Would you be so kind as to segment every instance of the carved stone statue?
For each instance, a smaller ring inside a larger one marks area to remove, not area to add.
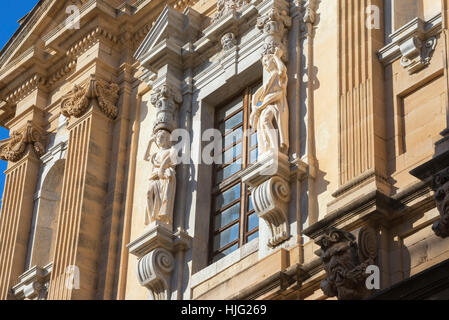
[[[362,263],[359,256],[358,246],[353,235],[348,232],[334,228],[332,228],[320,239],[318,243],[321,247],[322,251],[321,258],[327,277],[321,283],[321,288],[328,297],[338,297],[339,300],[356,300],[365,298],[368,293],[366,286],[366,279],[368,275],[365,272],[368,265],[366,262]]]
[[[435,200],[437,208],[440,214],[440,220],[436,221],[432,227],[436,235],[442,238],[446,238],[449,237],[449,168],[442,173],[435,175],[433,179],[433,188],[435,191]]]
[[[145,161],[149,161],[152,165],[152,169],[149,180],[149,185],[147,195],[147,206],[145,214],[145,224],[147,225],[154,221],[162,222],[170,225],[172,224],[174,203],[176,188],[176,173],[175,169],[177,156],[176,149],[172,147],[170,131],[163,130],[159,130],[150,139],[145,157]],[[158,146],[159,150],[151,155],[150,154],[153,141]]]
[[[283,53],[281,49],[276,48],[274,54],[265,54],[262,58],[262,63],[265,70],[269,76],[264,76],[264,85],[254,94],[252,104],[252,112],[250,116],[250,125],[257,130],[260,156],[275,149],[287,155],[289,148],[289,112],[287,98],[287,84],[288,80],[286,67],[281,59]]]

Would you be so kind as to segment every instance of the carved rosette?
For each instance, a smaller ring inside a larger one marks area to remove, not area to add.
[[[444,171],[434,175],[432,182],[432,187],[435,191],[434,199],[438,210],[440,215],[440,219],[434,223],[432,228],[435,233],[438,237],[445,238],[449,237],[449,169],[444,170]]]
[[[177,126],[177,118],[176,116],[179,104],[182,103],[182,96],[178,89],[168,84],[164,84],[155,90],[155,93],[151,97],[151,102],[157,110],[157,114],[156,119],[153,130],[154,134],[155,133],[160,130],[165,130],[171,133]]]
[[[213,20],[214,22],[222,18],[231,14],[235,14],[249,4],[250,0],[218,0],[217,3],[217,13],[214,15]]]
[[[268,241],[268,246],[274,248],[289,238],[289,227],[287,213],[287,208],[290,197],[290,187],[287,181],[278,176],[275,176],[261,184],[254,189],[252,199],[255,210],[259,217],[265,221],[269,227],[271,232],[271,237]]]
[[[271,8],[269,11],[262,15],[257,19],[257,27],[265,34],[264,40],[264,44],[263,48],[262,55],[271,54],[275,54],[276,48],[281,49],[284,54],[283,59],[287,61],[287,35],[288,29],[291,25],[291,19],[286,11],[281,11],[276,8]]]
[[[167,250],[162,248],[158,248],[143,257],[138,261],[137,268],[137,273],[138,279],[141,285],[147,287],[152,293],[154,300],[169,300],[170,282],[170,276],[174,269],[174,256]]]
[[[97,101],[99,109],[110,119],[115,119],[118,115],[118,109],[116,105],[119,97],[119,89],[118,85],[112,82],[108,82],[101,79],[98,79],[92,74],[89,82],[81,85],[75,85],[72,90],[62,98],[61,111],[64,116],[69,118],[72,117],[79,118],[85,114],[89,107],[91,100],[95,99]]]
[[[365,227],[359,231],[359,246],[353,234],[339,229],[333,228],[329,229],[325,234],[318,242],[321,248],[321,258],[326,275],[326,277],[321,283],[321,288],[328,297],[336,297],[340,300],[357,300],[365,298],[369,293],[366,286],[366,280],[368,276],[366,269],[369,265],[373,264],[377,256],[378,248],[377,235],[374,229]]]
[[[0,142],[0,158],[5,161],[16,162],[22,159],[26,152],[28,147],[32,149],[39,158],[45,153],[45,148],[43,142],[43,137],[40,131],[29,121],[26,126],[19,130],[12,133],[10,138]]]

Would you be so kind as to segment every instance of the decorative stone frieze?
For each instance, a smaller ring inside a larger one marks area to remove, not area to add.
[[[97,27],[92,30],[76,43],[67,50],[66,55],[75,58],[77,57],[90,48],[101,38],[105,39],[112,42],[112,43],[117,44],[119,39],[111,32],[101,27]]]
[[[52,269],[52,263],[44,267],[35,266],[29,270],[19,277],[19,283],[12,288],[12,296],[17,300],[46,300],[47,298],[50,278],[50,276]]]
[[[416,18],[405,25],[390,35],[392,42],[383,48],[378,53],[379,59],[386,65],[391,63],[399,59],[402,66],[407,69],[410,74],[416,73],[427,66],[430,62],[437,43],[438,35],[442,29],[442,18],[440,13],[433,18],[426,22],[420,18]]]
[[[45,153],[45,149],[43,139],[42,131],[35,126],[29,121],[23,128],[19,130],[12,133],[10,138],[0,142],[0,158],[5,161],[16,162],[22,159],[26,152],[28,147],[32,149],[39,158]]]
[[[67,117],[72,117],[79,118],[88,110],[91,99],[96,99],[98,103],[98,106],[103,113],[110,119],[115,119],[118,114],[118,109],[116,105],[119,97],[119,87],[115,83],[106,81],[101,79],[97,79],[94,75],[92,75],[87,83],[80,85],[75,85],[71,92],[67,94],[62,98],[61,109],[63,115]]]
[[[321,288],[328,297],[336,297],[340,300],[355,300],[362,299],[368,296],[369,292],[366,286],[366,279],[368,276],[366,269],[369,265],[373,264],[376,257],[378,249],[377,238],[375,231],[369,228],[362,228],[359,233],[359,238],[358,245],[354,235],[346,231],[335,228],[330,228],[326,232],[317,242],[321,249],[321,258],[326,275],[326,277],[321,283]]]
[[[277,48],[282,50],[284,60],[288,59],[287,58],[287,37],[288,29],[291,25],[291,19],[288,14],[287,10],[281,10],[276,7],[272,7],[265,13],[260,16],[257,20],[257,26],[264,34],[264,45],[262,53],[264,55],[271,54],[275,54]]]
[[[25,97],[38,88],[40,84],[41,85],[44,84],[45,80],[40,74],[34,74],[33,76],[24,82],[22,84],[20,87],[14,89],[11,93],[6,96],[5,101],[11,104],[14,104],[21,100],[24,96]]]
[[[214,15],[213,20],[214,22],[220,20],[221,18],[231,14],[235,14],[239,11],[241,10],[250,3],[250,0],[218,0],[217,3],[217,13]]]

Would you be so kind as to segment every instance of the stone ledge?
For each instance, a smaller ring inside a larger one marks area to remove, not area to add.
[[[239,262],[253,253],[257,252],[259,248],[259,239],[257,238],[246,244],[238,250],[218,261],[201,270],[192,276],[191,285],[192,288],[196,287],[200,284],[212,278],[221,272],[235,264]]]

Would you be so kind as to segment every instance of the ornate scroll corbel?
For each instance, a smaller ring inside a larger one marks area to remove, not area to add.
[[[290,199],[290,187],[288,182],[278,176],[274,176],[254,189],[253,194],[253,204],[258,215],[261,218],[266,222],[270,229],[271,233],[271,238],[268,239],[268,246],[274,248],[289,238],[289,229],[287,213],[288,211],[288,202]]]
[[[138,261],[137,268],[137,273],[138,279],[141,285],[147,287],[152,293],[154,300],[169,300],[170,284],[170,276],[174,269],[174,257],[170,252],[162,248],[158,248],[143,257]]]
[[[108,82],[101,79],[98,79],[92,74],[89,82],[81,85],[74,85],[72,91],[67,94],[62,98],[61,111],[64,116],[69,118],[72,117],[79,118],[85,114],[89,107],[89,102],[93,99],[97,100],[100,109],[109,119],[115,119],[118,114],[118,109],[116,105],[119,97],[119,89],[118,85],[112,82]]]
[[[22,159],[26,152],[28,147],[30,146],[37,156],[40,157],[45,153],[45,148],[43,144],[43,137],[41,132],[29,121],[26,126],[19,130],[12,133],[10,138],[0,142],[0,158],[5,161],[16,162]]]

